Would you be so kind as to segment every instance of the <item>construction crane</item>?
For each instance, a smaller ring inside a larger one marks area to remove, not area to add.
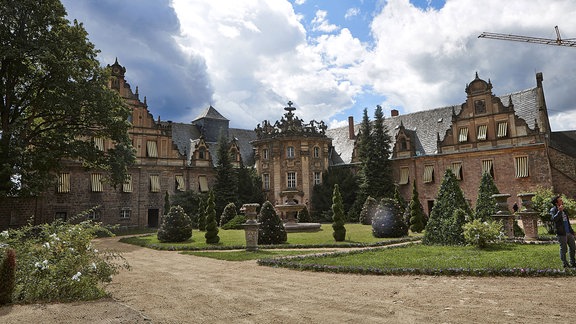
[[[576,47],[576,41],[570,40],[565,40],[561,38],[558,26],[555,26],[557,37],[556,39],[552,39],[544,38],[523,36],[515,35],[484,32],[477,37],[480,38],[484,38],[513,41],[533,43],[548,45],[552,45],[572,47]]]

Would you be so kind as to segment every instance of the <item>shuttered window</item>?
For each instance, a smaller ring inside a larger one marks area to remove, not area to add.
[[[58,186],[57,191],[60,193],[66,193],[70,192],[70,174],[68,173],[60,173],[59,176],[58,182]]]
[[[199,183],[199,188],[200,192],[205,192],[209,191],[208,184],[206,176],[200,176],[198,177]]]
[[[455,175],[457,180],[462,180],[462,162],[453,162],[451,165],[451,169],[454,174]]]
[[[459,142],[464,142],[468,141],[468,128],[460,128],[459,133]]]
[[[101,151],[104,151],[104,139],[100,137],[95,137],[94,140],[94,144],[97,149]]]
[[[147,156],[150,157],[158,157],[157,143],[154,141],[147,141]]]
[[[486,140],[487,138],[487,125],[480,125],[478,128],[477,140]]]
[[[153,192],[160,192],[160,180],[159,175],[150,175],[150,191]]]
[[[183,175],[176,175],[175,180],[176,178],[176,190],[179,191],[185,191],[185,186],[184,179]]]
[[[400,170],[400,176],[399,183],[400,185],[404,185],[409,183],[409,168],[407,167],[401,167]]]
[[[430,183],[434,181],[434,166],[432,165],[426,165],[424,168],[424,173],[423,182],[426,183]]]
[[[91,186],[92,192],[103,192],[102,174],[98,173],[92,173],[91,176]]]
[[[122,188],[123,192],[124,192],[128,193],[133,191],[132,182],[132,177],[129,173],[129,175],[127,175],[127,179],[126,180],[123,184]]]
[[[503,122],[499,122],[498,125],[498,131],[497,136],[498,138],[502,138],[507,136],[507,128],[508,130],[507,124],[509,124],[505,121]]]
[[[519,157],[515,157],[515,168],[516,172],[515,174],[516,178],[521,178],[528,177],[529,173],[528,156],[523,156]]]
[[[493,164],[493,160],[482,160],[482,174],[487,173],[488,173],[494,178]]]

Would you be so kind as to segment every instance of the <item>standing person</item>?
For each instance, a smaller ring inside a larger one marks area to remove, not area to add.
[[[576,249],[576,245],[574,237],[574,231],[571,226],[569,218],[567,213],[564,209],[562,198],[560,196],[556,196],[551,201],[554,206],[550,210],[550,215],[555,226],[558,239],[560,246],[560,257],[564,267],[576,267],[576,261],[575,257]],[[566,258],[567,248],[568,246],[569,250],[570,263],[568,263]]]

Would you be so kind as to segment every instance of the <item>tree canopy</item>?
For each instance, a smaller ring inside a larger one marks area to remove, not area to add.
[[[53,175],[60,167],[62,159],[68,158],[80,161],[87,167],[96,168],[107,171],[112,184],[122,183],[125,179],[127,166],[134,161],[134,155],[127,132],[129,127],[128,118],[130,111],[117,93],[108,87],[110,75],[107,69],[101,67],[96,57],[98,52],[90,41],[82,23],[67,21],[65,9],[59,0],[35,1],[31,0],[3,1],[0,19],[0,119],[0,196],[34,194],[44,190],[56,179]],[[103,153],[93,143],[94,138],[111,139],[115,147]]]

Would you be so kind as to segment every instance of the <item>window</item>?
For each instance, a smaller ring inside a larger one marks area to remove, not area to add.
[[[176,184],[176,191],[185,191],[185,184],[183,175],[177,175],[175,176]]]
[[[400,139],[400,150],[403,151],[407,150],[408,149],[407,144],[407,142],[405,138],[401,138],[403,139]]]
[[[104,151],[104,139],[100,137],[95,137],[94,140],[94,144],[97,149],[101,151]]]
[[[432,165],[425,165],[424,169],[424,173],[423,182],[425,183],[429,183],[434,182],[434,166]]]
[[[55,219],[58,220],[66,221],[67,219],[67,212],[56,212],[55,215]]]
[[[94,192],[103,192],[102,174],[98,173],[92,173],[91,176],[91,191]]]
[[[150,175],[150,192],[160,192],[160,180],[159,175]]]
[[[132,186],[132,176],[129,174],[128,173],[126,181],[123,184],[122,188],[123,192],[124,192],[128,193],[133,191]]]
[[[468,128],[460,128],[459,133],[459,142],[464,142],[468,141]]]
[[[150,157],[158,157],[157,143],[154,141],[147,141],[147,156]]]
[[[123,219],[129,219],[131,216],[131,212],[130,208],[122,208],[120,212],[120,218]]]
[[[287,158],[294,158],[295,156],[295,151],[293,146],[288,146],[287,149]]]
[[[462,162],[452,162],[451,167],[452,172],[453,172],[456,177],[457,180],[461,180],[463,179],[462,168]]]
[[[268,174],[262,174],[263,189],[266,190],[270,190],[270,175]]]
[[[99,210],[93,210],[87,215],[87,219],[92,220],[100,220],[101,218],[101,211]]]
[[[499,122],[498,125],[498,130],[497,137],[500,138],[507,137],[507,122],[505,121],[503,122]]]
[[[314,185],[320,185],[321,183],[321,172],[314,172],[313,175],[313,181]]]
[[[400,170],[400,178],[398,183],[401,185],[404,185],[409,183],[409,168],[407,167],[401,167]]]
[[[521,178],[528,177],[529,173],[528,156],[523,156],[519,157],[515,157],[515,169],[516,173],[515,174],[516,178]]]
[[[294,172],[288,172],[287,175],[287,187],[292,189],[296,188],[296,173]]]
[[[269,150],[267,149],[263,149],[262,153],[263,159],[268,160],[269,158]]]
[[[318,147],[314,147],[313,150],[313,157],[315,158],[319,158],[320,156],[320,148]]]
[[[208,184],[206,176],[202,175],[198,177],[199,185],[199,191],[202,192],[207,192],[209,191]]]
[[[494,160],[482,160],[482,174],[485,173],[489,173],[494,179],[493,161]]]
[[[58,186],[57,191],[60,193],[66,193],[70,192],[70,174],[68,173],[60,173],[58,181]]]
[[[205,152],[205,148],[200,148],[198,152],[198,159],[201,159],[202,160],[206,158],[205,156],[206,156]]]
[[[487,125],[481,125],[478,127],[477,140],[481,141],[487,139]]]

